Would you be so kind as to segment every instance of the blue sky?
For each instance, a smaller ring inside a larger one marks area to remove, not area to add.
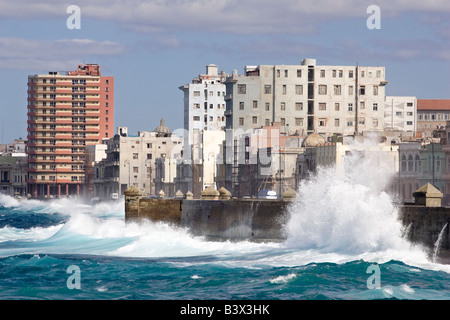
[[[68,2],[57,0],[22,0],[14,1],[0,0],[0,143],[12,142],[14,138],[26,137],[26,84],[28,75],[56,70],[65,71],[75,69],[79,63],[99,63],[103,75],[115,76],[115,126],[127,126],[130,133],[154,129],[163,116],[171,130],[183,127],[183,96],[178,87],[191,81],[193,77],[205,72],[205,66],[213,62],[228,74],[234,69],[241,73],[246,65],[273,64],[299,64],[303,58],[316,58],[319,65],[349,65],[386,66],[387,94],[416,96],[420,99],[450,99],[450,2],[446,0],[423,1],[415,0],[378,1],[350,0],[154,0],[83,0]],[[371,5],[378,5],[381,13],[381,29],[370,30],[365,26],[370,14],[366,9]],[[66,22],[70,15],[66,11],[68,6],[73,4],[80,7],[81,29],[67,29]]]

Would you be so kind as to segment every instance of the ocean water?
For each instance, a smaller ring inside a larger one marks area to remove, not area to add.
[[[303,183],[298,190],[298,197],[289,208],[291,217],[286,227],[290,235],[286,241],[278,243],[229,242],[214,242],[190,235],[188,230],[173,227],[163,223],[124,223],[124,200],[89,205],[78,199],[32,200],[19,200],[0,194],[0,300],[19,300],[42,299],[56,300],[69,299],[109,300],[113,299],[136,300],[363,300],[385,299],[444,300],[450,299],[450,266],[434,263],[420,247],[413,246],[401,237],[404,230],[398,221],[395,203],[389,195],[377,189],[376,172],[359,180],[360,175],[337,177],[333,169],[324,169],[314,178]]]

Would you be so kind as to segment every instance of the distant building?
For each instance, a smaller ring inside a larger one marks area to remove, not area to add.
[[[417,99],[417,129],[423,138],[429,138],[433,136],[433,131],[441,128],[446,126],[446,121],[450,120],[450,99]]]
[[[306,136],[312,133],[318,133],[325,136],[361,134],[367,132],[379,132],[383,130],[385,118],[385,84],[385,67],[339,66],[328,66],[316,65],[316,59],[303,59],[300,65],[270,65],[246,66],[244,75],[239,75],[234,71],[231,77],[226,79],[226,128],[247,130],[269,126],[274,123],[281,123],[281,134]]]
[[[200,130],[198,131],[208,130],[212,131],[223,130],[225,126],[225,119],[224,115],[225,109],[225,87],[224,83],[226,76],[223,71],[219,74],[217,65],[209,64],[206,68],[206,74],[201,74],[197,77],[193,79],[191,83],[178,87],[184,94],[184,128],[189,134],[189,139],[188,144],[192,144],[192,138],[194,130]]]
[[[178,158],[183,146],[181,137],[173,135],[162,119],[160,125],[153,131],[140,131],[137,136],[128,135],[128,127],[118,127],[116,135],[111,139],[103,141],[107,144],[106,155],[106,159],[94,164],[91,170],[93,174],[92,179],[93,196],[98,197],[103,199],[110,198],[112,194],[122,195],[125,190],[131,186],[135,186],[145,195],[149,196],[157,194],[160,190],[157,189],[155,182],[156,162],[158,158],[174,159]]]
[[[417,101],[416,97],[410,96],[386,96],[386,100],[384,108],[385,115],[384,124],[384,129],[387,131],[394,131],[411,132],[415,133],[417,130]]]
[[[15,154],[15,157],[11,152],[11,154],[0,156],[0,193],[5,194],[10,196],[14,196],[27,197],[27,159],[25,154],[21,155]]]
[[[65,72],[52,72],[28,76],[28,157],[29,191],[34,198],[66,195],[80,195],[85,181],[85,146],[101,143],[103,138],[111,138],[113,134],[114,112],[114,78],[101,75],[99,65],[95,64],[78,65],[77,70]]]

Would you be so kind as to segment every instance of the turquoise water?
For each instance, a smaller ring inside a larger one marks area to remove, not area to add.
[[[335,299],[355,300],[388,299],[450,299],[450,270],[448,266],[431,263],[418,248],[409,247],[405,250],[391,247],[358,252],[358,245],[349,252],[346,238],[341,241],[346,244],[345,248],[323,246],[319,248],[310,241],[307,245],[295,243],[305,239],[293,237],[283,243],[211,242],[191,236],[186,230],[173,228],[164,224],[147,223],[143,224],[124,224],[123,201],[100,204],[93,206],[74,200],[63,199],[43,202],[37,201],[20,201],[2,195],[0,201],[0,299],[59,299],[206,300],[214,299],[235,300],[300,300]],[[69,288],[67,281],[72,274],[66,270],[75,265],[80,269],[78,281],[80,288]],[[369,266],[379,266],[379,286],[369,289],[368,280],[373,273],[368,271]],[[316,232],[323,232],[316,225]]]
[[[281,243],[225,242],[214,242],[190,235],[187,230],[162,223],[124,223],[124,200],[88,205],[77,199],[62,199],[45,201],[29,200],[20,201],[0,194],[0,299],[7,300],[31,299],[148,300],[192,301],[219,300],[368,300],[383,299],[450,300],[450,266],[431,262],[428,253],[406,241],[402,236],[407,230],[398,222],[398,212],[393,197],[383,191],[387,180],[386,171],[391,167],[391,161],[384,167],[379,159],[371,163],[370,156],[349,166],[352,170],[343,177],[338,176],[334,168],[322,169],[312,178],[302,182],[297,191],[298,197],[288,206],[289,220],[286,224],[287,240]]]

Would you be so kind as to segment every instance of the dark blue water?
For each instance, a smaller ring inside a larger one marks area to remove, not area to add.
[[[212,242],[190,236],[186,230],[173,228],[164,224],[124,224],[124,202],[101,203],[93,206],[74,200],[65,199],[49,201],[20,201],[0,195],[0,299],[59,299],[196,300],[225,299],[230,300],[309,300],[334,299],[355,300],[390,299],[450,299],[450,267],[430,262],[419,249],[395,244],[392,239],[383,239],[383,246],[370,246],[364,241],[350,248],[344,234],[340,246],[335,238],[331,247],[325,239],[305,245],[303,238],[293,236],[284,243]],[[329,231],[316,224],[314,235]],[[340,226],[352,231],[357,224],[353,218],[352,226]],[[75,265],[80,272],[68,272]],[[379,269],[376,274],[370,271],[373,266]],[[80,288],[70,287],[76,283]],[[304,224],[303,233],[308,232]]]

